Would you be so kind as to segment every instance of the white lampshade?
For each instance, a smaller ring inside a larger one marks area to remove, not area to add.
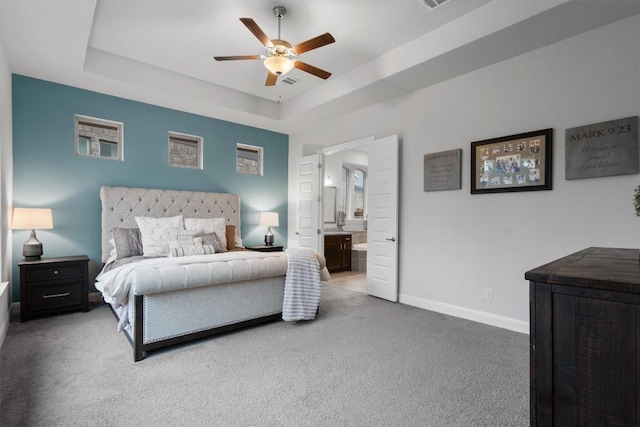
[[[260,216],[260,221],[259,226],[275,227],[279,226],[279,220],[278,213],[276,212],[262,212]]]
[[[26,261],[35,261],[40,260],[43,253],[43,247],[41,242],[37,239],[35,229],[53,229],[52,213],[51,209],[45,208],[14,208],[13,213],[13,217],[11,227],[13,229],[24,229],[31,230],[30,236],[23,246],[23,256]]]
[[[265,67],[272,73],[278,75],[282,75],[288,72],[294,67],[294,63],[289,58],[281,56],[272,56],[265,59],[264,62]]]
[[[29,229],[33,230],[38,229],[53,229],[52,213],[51,209],[45,208],[14,208],[11,229]]]

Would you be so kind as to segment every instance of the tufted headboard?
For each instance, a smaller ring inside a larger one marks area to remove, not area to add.
[[[112,237],[112,228],[117,227],[136,228],[137,224],[135,220],[135,216],[168,217],[182,215],[186,218],[227,218],[227,223],[236,226],[236,235],[240,238],[240,200],[238,195],[225,193],[215,193],[119,187],[109,187],[103,186],[100,190],[100,197],[102,205],[102,262],[106,262],[112,247],[109,241]]]

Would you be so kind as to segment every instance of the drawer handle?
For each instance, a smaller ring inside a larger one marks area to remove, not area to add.
[[[57,275],[59,273],[58,270],[54,270],[53,273],[55,275]]]
[[[69,296],[70,294],[70,292],[64,292],[66,293],[53,294],[47,295],[43,295],[42,298],[45,299],[56,298]]]

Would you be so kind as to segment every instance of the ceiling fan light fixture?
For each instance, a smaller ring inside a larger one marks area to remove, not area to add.
[[[272,56],[265,59],[264,62],[265,67],[272,73],[278,75],[283,75],[290,71],[294,66],[293,61],[286,57],[280,56]]]

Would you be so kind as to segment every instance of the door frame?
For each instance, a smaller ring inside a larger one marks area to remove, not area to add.
[[[376,140],[374,136],[367,137],[338,144],[322,148],[317,152],[320,154],[328,155],[337,153],[343,151],[365,147],[367,147]]]
[[[319,154],[324,155],[323,165],[326,161],[326,156],[353,149],[359,149],[366,148],[368,152],[374,145],[377,140],[374,136],[370,136],[326,147],[324,147],[316,152]],[[388,297],[380,295],[376,295],[394,302],[398,301],[399,286],[398,285],[398,278],[396,274],[395,280],[396,284],[395,292],[395,296]],[[321,241],[324,241],[324,227],[321,227],[321,232],[320,237]],[[397,256],[395,261],[396,265],[396,272],[397,272],[399,259],[398,261]],[[324,201],[322,198],[321,203],[321,211],[324,207]],[[369,271],[367,271],[367,284],[369,281]],[[369,289],[367,289],[367,293],[371,295]],[[324,182],[324,175],[321,180]],[[399,164],[398,166],[398,174],[399,172]],[[396,234],[399,230],[395,230]],[[400,219],[397,217],[396,221]],[[395,235],[394,239],[398,237]],[[399,191],[399,187],[398,189],[395,191]]]

